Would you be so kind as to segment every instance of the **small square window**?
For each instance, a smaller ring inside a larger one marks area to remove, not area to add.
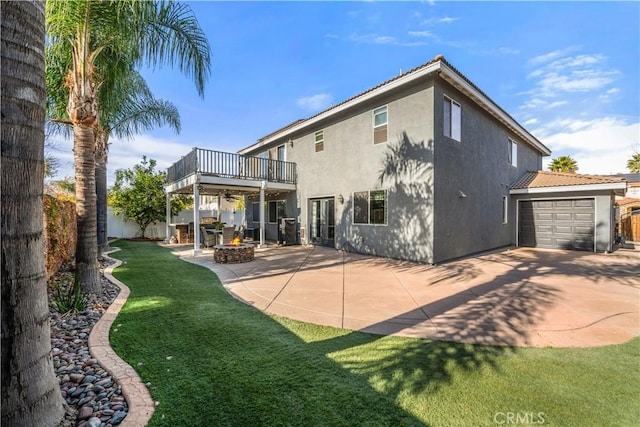
[[[388,138],[388,131],[387,125],[388,121],[387,112],[387,107],[385,106],[373,110],[373,118],[374,116],[373,125],[373,140],[374,144],[377,144],[387,142]]]
[[[323,129],[319,131],[315,132],[315,152],[320,152],[324,150],[324,136]]]

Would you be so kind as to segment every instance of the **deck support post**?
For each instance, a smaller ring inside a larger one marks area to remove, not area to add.
[[[166,231],[165,237],[166,235],[164,243],[168,244],[170,243],[170,239],[171,237],[170,233],[171,211],[171,193],[166,192],[166,220],[165,233]]]
[[[194,207],[193,217],[194,219],[194,246],[193,255],[197,256],[202,254],[202,250],[200,248],[200,223],[199,212],[200,208],[199,189],[199,183],[197,180],[193,185]]]
[[[259,248],[264,247],[265,229],[265,208],[264,210],[265,202],[265,195],[266,181],[261,181],[260,194],[260,207],[259,212],[260,210],[260,241]]]

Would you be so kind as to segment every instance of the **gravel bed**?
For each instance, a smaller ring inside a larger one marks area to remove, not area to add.
[[[59,427],[109,427],[119,425],[127,414],[128,408],[120,387],[100,364],[90,354],[88,347],[88,338],[92,328],[121,290],[102,276],[102,283],[104,291],[102,295],[92,295],[85,311],[61,315],[55,309],[53,285],[49,287],[49,300],[51,327],[51,341],[54,370],[58,379],[62,395],[66,402],[66,412],[64,420],[60,423]],[[63,271],[52,280],[58,283],[63,283],[62,288],[73,283],[73,272]],[[103,260],[101,264],[101,274],[112,261]]]

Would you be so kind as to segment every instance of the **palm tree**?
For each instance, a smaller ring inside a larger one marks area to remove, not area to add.
[[[69,94],[66,112],[73,127],[78,241],[76,252],[76,282],[80,282],[84,293],[95,293],[101,289],[97,259],[98,254],[97,237],[97,207],[95,173],[96,143],[96,132],[100,131],[99,104],[99,90],[111,90],[122,75],[126,75],[131,66],[146,64],[153,66],[178,64],[179,69],[193,79],[201,97],[210,66],[209,46],[205,36],[188,6],[170,2],[155,2],[124,0],[118,2],[106,1],[77,0],[73,1],[52,1],[47,3],[47,21],[49,39],[53,48],[71,53],[71,69],[62,71]]]
[[[634,174],[636,174],[640,173],[640,153],[635,153],[627,162],[627,167],[630,172]]]
[[[180,130],[180,117],[177,108],[170,102],[155,98],[144,79],[138,72],[131,68],[128,74],[121,76],[113,85],[111,90],[102,90],[99,94],[99,103],[101,107],[100,122],[95,131],[96,145],[96,169],[97,223],[97,242],[99,252],[107,248],[107,167],[109,140],[112,134],[118,137],[130,139],[138,133],[165,125],[171,126],[178,134]],[[65,113],[63,92],[53,90],[49,93],[47,109],[50,120],[50,133],[71,136],[70,127],[65,125],[70,123]],[[48,68],[48,86],[55,87],[61,83],[60,76],[54,70],[62,68],[59,62],[64,62],[64,58],[55,57],[55,52],[48,50],[48,62],[53,65]]]
[[[118,137],[131,139],[134,135],[166,124],[172,128],[178,133],[180,132],[180,117],[177,108],[170,102],[154,98],[144,79],[136,72],[132,70],[132,73],[120,81],[119,87],[108,93],[118,99],[103,103],[101,122],[96,134],[96,182],[97,204],[97,241],[99,250],[103,250],[108,246],[107,237],[107,167],[109,139],[112,134]]]
[[[1,277],[2,368],[1,373],[1,424],[9,426],[56,426],[64,415],[63,403],[51,358],[50,332],[44,256],[43,224],[44,130],[45,106],[44,49],[45,32],[44,1],[14,1],[2,3],[1,19],[2,60],[1,93],[2,125],[1,186],[2,208],[0,233],[2,238]]]
[[[577,162],[570,156],[560,156],[554,159],[553,159],[549,166],[549,170],[553,172],[576,173],[578,169]]]

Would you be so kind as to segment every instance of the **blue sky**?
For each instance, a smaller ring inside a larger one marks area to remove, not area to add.
[[[212,71],[203,100],[199,98],[193,83],[171,68],[142,71],[156,97],[172,101],[180,111],[183,131],[178,135],[164,127],[127,141],[113,139],[109,159],[109,180],[112,184],[114,171],[138,163],[143,155],[156,159],[163,169],[195,147],[235,152],[271,132],[298,119],[305,118],[397,75],[443,54],[446,59],[553,151],[551,158],[569,154],[578,161],[579,173],[604,174],[626,172],[626,160],[640,149],[640,2],[212,2],[189,2],[208,38],[212,49]],[[55,154],[63,162],[57,177],[73,176],[71,142],[59,140]]]

